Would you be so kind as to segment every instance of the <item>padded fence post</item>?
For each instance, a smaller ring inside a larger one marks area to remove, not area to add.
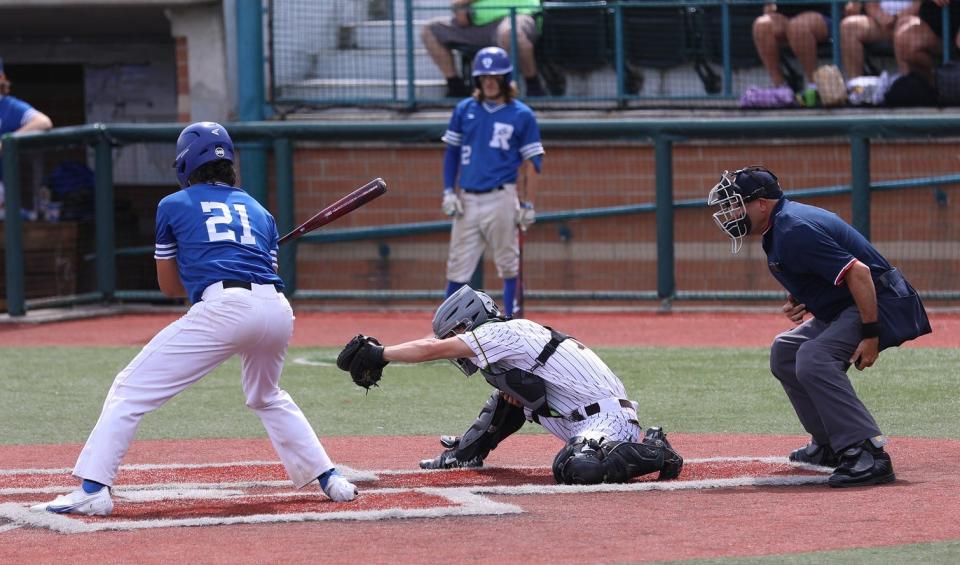
[[[415,53],[414,34],[414,10],[412,0],[404,0],[405,4],[405,35],[406,57],[407,79],[407,87],[406,92],[408,109],[412,110],[416,107],[415,74],[415,70],[414,57]]]
[[[103,133],[97,142],[95,148],[95,214],[96,266],[98,290],[104,300],[112,300],[115,290],[116,281],[115,232],[114,227],[115,221],[113,171],[112,148],[108,137]]]
[[[289,138],[281,138],[274,141],[273,146],[274,152],[277,207],[278,212],[277,217],[278,230],[281,235],[288,233],[294,229],[294,200],[295,202],[293,175],[293,144]],[[279,252],[279,273],[284,283],[284,293],[291,297],[296,290],[296,255],[298,244],[295,240],[280,247]]]
[[[851,141],[851,166],[852,220],[853,227],[869,240],[871,227],[870,220],[871,197],[870,192],[870,142],[868,138],[861,136],[852,136]]]
[[[25,316],[25,308],[24,265],[21,208],[21,190],[19,164],[19,142],[8,133],[2,139],[3,178],[5,189],[5,257],[7,310],[10,316]]]
[[[664,136],[656,136],[655,141],[656,217],[657,277],[657,295],[663,302],[665,309],[669,309],[670,302],[675,294],[674,222],[672,175],[672,141]]]
[[[263,35],[263,9],[260,2],[245,2],[241,1],[236,3],[237,37],[244,39],[237,42],[237,92],[238,120],[243,121],[256,121],[263,120],[265,116],[265,94],[263,72],[264,68]],[[266,148],[263,142],[243,142],[236,144],[239,152],[240,184],[244,190],[265,206],[267,205],[267,157]]]

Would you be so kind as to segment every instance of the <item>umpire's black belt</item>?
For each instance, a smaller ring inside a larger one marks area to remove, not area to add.
[[[463,188],[462,190],[467,193],[474,194],[486,194],[494,192],[504,190],[506,186],[502,184],[493,188],[483,189],[471,189]]]
[[[584,408],[572,412],[569,417],[571,421],[582,421],[589,417],[600,413],[602,409],[601,404],[598,402],[582,407]],[[616,399],[616,401],[623,408],[635,409],[634,405],[631,401],[624,399]]]

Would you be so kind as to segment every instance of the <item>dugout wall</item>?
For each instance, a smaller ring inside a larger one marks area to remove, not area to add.
[[[644,300],[729,300],[780,299],[783,295],[767,272],[757,242],[750,242],[738,256],[729,255],[729,243],[713,224],[703,198],[724,169],[764,163],[779,175],[788,195],[833,209],[869,236],[929,300],[958,300],[960,265],[960,182],[957,132],[960,116],[936,114],[927,116],[815,117],[766,119],[541,121],[547,155],[537,203],[538,221],[527,238],[525,261],[529,304],[613,301],[634,304]],[[439,212],[443,121],[372,123],[261,123],[227,124],[235,140],[272,140],[267,202],[283,233],[348,191],[376,176],[385,178],[391,188],[386,197],[281,251],[281,270],[296,300],[342,308],[346,299],[382,306],[441,298],[450,222]],[[114,189],[111,179],[112,164],[118,155],[139,143],[168,141],[171,148],[182,125],[120,125],[87,126],[3,138],[7,190],[18,195],[20,154],[74,143],[94,146],[97,166],[95,292],[43,301],[28,292],[40,286],[23,275],[22,220],[9,217],[5,227],[5,294],[9,313],[16,316],[43,304],[112,300],[158,300],[156,288],[136,288],[116,270],[117,257],[136,258],[142,272],[153,270],[152,247],[117,248],[114,239]],[[485,287],[499,287],[487,265]]]

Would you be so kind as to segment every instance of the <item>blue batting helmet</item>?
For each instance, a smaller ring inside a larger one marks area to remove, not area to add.
[[[181,187],[189,187],[189,179],[193,172],[206,163],[217,160],[234,161],[234,150],[232,141],[226,129],[220,124],[213,122],[197,122],[187,127],[181,132],[176,145],[176,157],[174,167]]]
[[[505,84],[510,84],[513,67],[509,56],[505,50],[499,47],[485,47],[476,53],[474,58],[472,76],[475,78],[486,75],[497,75],[504,76]]]

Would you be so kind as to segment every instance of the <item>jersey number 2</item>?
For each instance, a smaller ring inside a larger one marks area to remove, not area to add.
[[[220,215],[213,215],[206,220],[206,226],[208,233],[209,241],[237,241],[235,231],[228,227],[223,231],[218,231],[218,224],[230,225],[233,221],[233,217],[227,203],[208,201],[202,201],[201,206],[204,213],[209,213],[213,212]],[[239,217],[242,232],[239,243],[247,245],[255,245],[256,241],[253,236],[245,205],[241,204],[234,204],[233,207]]]

